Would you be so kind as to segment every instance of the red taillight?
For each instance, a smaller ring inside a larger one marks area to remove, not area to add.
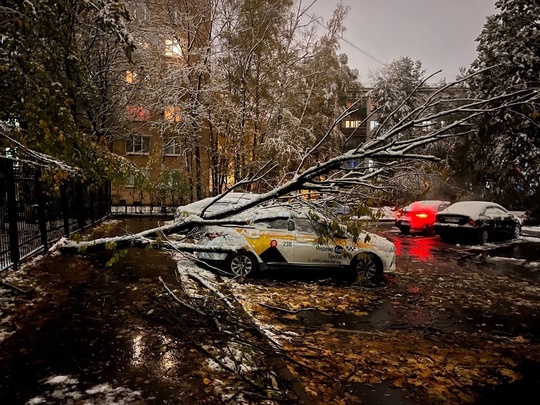
[[[215,233],[206,233],[205,236],[207,238],[210,240],[212,240],[218,237],[221,237],[222,235],[223,234],[217,232]]]
[[[472,226],[476,225],[475,224],[475,221],[471,218],[469,216],[468,221],[467,223]]]
[[[428,217],[428,214],[424,213],[419,213],[415,215],[417,216],[416,217],[424,219]]]

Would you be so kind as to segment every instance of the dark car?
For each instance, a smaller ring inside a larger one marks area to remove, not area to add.
[[[395,226],[404,234],[408,234],[411,232],[418,232],[424,234],[432,234],[436,213],[447,208],[451,203],[447,201],[435,200],[425,200],[423,201],[417,201],[410,204],[404,208],[396,212]]]
[[[480,243],[485,243],[492,240],[501,239],[511,239],[519,237],[521,233],[521,220],[497,203],[484,201],[464,201],[453,204],[436,215],[436,220],[434,225],[435,233],[439,235],[443,241],[470,241]]]

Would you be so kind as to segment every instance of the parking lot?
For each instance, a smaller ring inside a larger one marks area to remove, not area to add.
[[[104,255],[75,256],[49,255],[2,280],[33,291],[27,294],[2,289],[2,323],[0,400],[4,403],[74,403],[81,399],[95,403],[224,403],[242,399],[247,403],[261,403],[261,395],[268,395],[276,403],[281,402],[266,391],[257,392],[254,383],[262,379],[262,362],[255,373],[253,355],[273,360],[263,362],[278,387],[283,387],[279,377],[289,381],[292,392],[279,398],[295,398],[298,403],[353,403],[405,404],[533,402],[540,379],[540,323],[537,316],[540,305],[540,238],[526,235],[515,241],[473,246],[442,243],[436,236],[403,236],[389,223],[379,224],[375,231],[395,243],[398,256],[398,270],[381,285],[370,289],[345,284],[336,274],[287,272],[271,273],[243,284],[225,282],[186,259],[163,252],[134,249],[116,266],[106,269]],[[158,277],[162,279],[182,303],[196,303],[202,308],[214,302],[212,322],[197,319],[187,307],[174,306]],[[220,315],[225,302],[240,303],[247,317],[235,326],[236,339],[229,332],[230,318]],[[112,224],[105,232],[132,231],[149,224],[140,219]],[[264,335],[243,339],[249,321]],[[226,299],[217,298],[212,288],[224,290]],[[226,372],[216,364],[235,366]]]

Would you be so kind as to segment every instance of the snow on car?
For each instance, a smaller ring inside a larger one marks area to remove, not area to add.
[[[434,225],[435,233],[439,235],[443,241],[455,240],[458,241],[474,241],[482,244],[494,239],[511,239],[519,237],[521,233],[521,220],[497,203],[485,201],[463,201],[451,205],[446,209],[436,215],[436,221]]]
[[[355,283],[364,283],[368,281],[376,281],[385,273],[394,272],[396,267],[395,245],[383,237],[363,231],[357,238],[346,236],[342,231],[335,234],[325,234],[324,227],[331,222],[321,214],[309,210],[284,207],[259,207],[239,215],[248,220],[250,224],[241,226],[236,225],[208,226],[201,230],[202,238],[199,245],[228,247],[238,249],[237,253],[214,253],[202,252],[198,253],[198,258],[209,264],[226,269],[236,276],[245,277],[260,271],[295,268],[348,270]]]
[[[216,197],[211,197],[203,199],[187,205],[180,206],[175,210],[174,220],[191,215],[200,215],[203,211],[206,213],[213,213],[227,208],[245,203],[253,199],[259,195],[254,193],[232,192],[227,194],[222,198],[218,200]]]

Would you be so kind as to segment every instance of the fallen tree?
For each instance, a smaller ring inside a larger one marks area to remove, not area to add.
[[[466,136],[474,132],[476,120],[488,113],[513,111],[520,108],[526,111],[538,111],[540,94],[538,88],[525,86],[485,99],[470,98],[453,91],[455,87],[484,72],[487,68],[435,90],[424,102],[390,127],[386,128],[386,122],[382,122],[373,138],[336,156],[310,166],[306,163],[315,156],[328,137],[332,136],[334,127],[355,111],[355,103],[337,118],[321,140],[306,151],[295,171],[286,175],[271,189],[248,201],[211,212],[203,209],[200,214],[176,218],[173,222],[135,234],[80,242],[66,241],[62,247],[66,252],[124,248],[134,246],[173,247],[167,236],[174,234],[186,235],[199,226],[222,224],[240,224],[245,222],[231,217],[246,210],[285,196],[302,200],[300,192],[314,192],[335,200],[338,196],[345,201],[350,200],[351,196],[365,190],[378,191],[387,188],[388,179],[403,171],[411,170],[411,162],[440,160],[437,156],[423,153],[421,148],[448,139]],[[268,161],[254,175],[239,182],[214,199],[210,204],[216,203],[230,192],[260,181],[270,174],[275,167],[274,162]],[[177,244],[173,248],[182,251],[198,250],[192,243]],[[436,127],[426,126],[426,122],[444,121],[445,125]],[[413,96],[433,75],[425,79],[409,97]],[[401,105],[394,110],[394,115],[399,112]],[[375,166],[368,162],[378,162]]]

